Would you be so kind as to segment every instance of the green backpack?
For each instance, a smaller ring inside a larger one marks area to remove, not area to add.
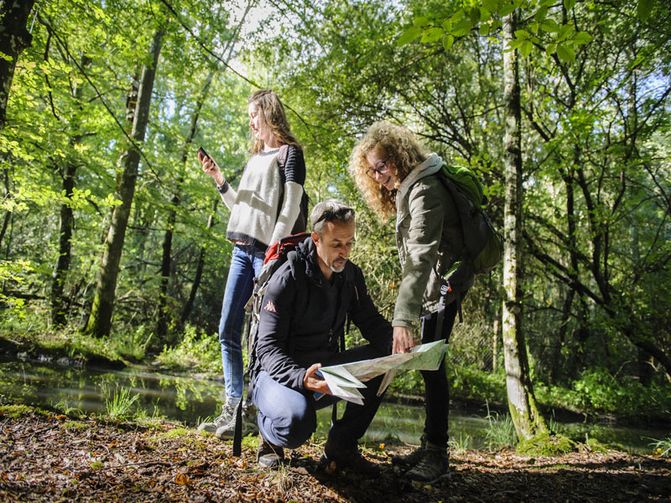
[[[468,254],[466,258],[469,266],[475,274],[487,273],[493,269],[503,257],[503,242],[500,235],[491,222],[483,207],[487,202],[480,179],[472,170],[466,167],[448,166],[444,164],[439,175],[440,180],[450,193],[454,201],[459,213],[465,246]]]

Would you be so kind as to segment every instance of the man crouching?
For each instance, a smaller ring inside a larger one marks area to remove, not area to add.
[[[319,367],[388,355],[392,348],[392,327],[380,314],[368,294],[361,269],[348,260],[355,238],[355,211],[333,199],[317,204],[311,213],[312,235],[289,254],[287,260],[273,275],[269,282],[262,304],[254,359],[252,399],[257,408],[261,440],[258,454],[259,464],[268,467],[278,465],[284,458],[283,448],[296,448],[307,441],[317,428],[316,410],[328,406],[335,401],[326,382],[318,377]],[[379,474],[379,467],[362,457],[356,444],[371,423],[382,398],[375,396],[383,376],[370,380],[361,392],[364,397],[363,406],[348,402],[343,416],[333,423],[328,435],[322,460],[337,470],[347,468],[366,475]],[[344,329],[348,317],[370,344],[339,352],[344,344]],[[394,341],[394,351],[402,351],[412,346],[413,341]]]

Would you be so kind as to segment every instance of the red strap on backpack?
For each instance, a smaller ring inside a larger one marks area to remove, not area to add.
[[[266,265],[266,264],[283,256],[290,251],[296,248],[296,246],[311,235],[308,233],[304,232],[287,236],[273,243],[267,248],[263,264]]]

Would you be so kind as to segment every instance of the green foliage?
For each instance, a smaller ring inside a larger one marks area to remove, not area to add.
[[[546,433],[542,433],[529,439],[520,441],[515,450],[520,454],[531,456],[556,456],[569,453],[576,450],[576,445],[573,441],[566,437],[561,435],[555,435]]]
[[[178,345],[171,347],[164,347],[163,351],[158,355],[156,359],[163,367],[173,369],[209,372],[218,372],[221,367],[220,346],[216,335],[208,334],[203,331],[199,331],[195,326],[187,325],[182,339]]]
[[[31,414],[35,412],[35,410],[33,407],[21,404],[10,404],[8,405],[0,405],[0,417],[7,417],[15,419],[25,415]]]
[[[623,417],[629,416],[666,417],[671,413],[671,396],[668,385],[661,385],[653,384],[646,386],[642,384],[637,380],[627,377],[617,379],[607,371],[603,369],[586,370],[580,378],[572,383],[570,388],[563,388],[556,386],[548,386],[539,382],[536,386],[536,395],[540,402],[548,406],[553,406],[588,414],[613,414]]]
[[[447,371],[451,389],[452,396],[465,399],[469,399],[499,403],[505,403],[506,399],[505,376],[501,373],[494,373],[482,371],[476,368],[463,366],[449,365]]]
[[[131,389],[124,387],[120,388],[116,387],[111,397],[108,397],[105,402],[106,413],[111,419],[118,420],[123,420],[135,418],[136,412],[135,405],[139,398],[139,394],[133,394]]]
[[[655,453],[661,456],[666,457],[671,457],[671,436],[664,439],[656,439],[650,444],[653,448]]]
[[[451,434],[448,444],[450,452],[456,454],[462,454],[466,451],[473,449],[473,438],[468,434],[461,432],[457,435]]]
[[[490,450],[497,450],[514,446],[517,440],[515,429],[512,419],[508,414],[500,415],[496,412],[492,413],[487,414],[488,426],[485,436],[485,445]]]

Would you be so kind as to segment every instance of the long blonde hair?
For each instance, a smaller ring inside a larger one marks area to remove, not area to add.
[[[283,145],[294,145],[300,148],[300,145],[291,132],[282,103],[276,93],[269,89],[263,89],[255,92],[248,98],[248,104],[254,104],[259,111],[263,124],[270,129],[272,133],[279,143]],[[263,140],[255,139],[252,144],[251,153],[254,154],[263,150],[264,144]]]
[[[354,148],[350,160],[350,172],[368,204],[381,219],[387,219],[396,212],[395,200],[396,188],[389,190],[379,184],[366,173],[369,167],[366,157],[373,150],[379,148],[399,182],[403,181],[411,171],[427,158],[428,152],[409,129],[386,121],[380,121],[371,125],[367,131]]]

